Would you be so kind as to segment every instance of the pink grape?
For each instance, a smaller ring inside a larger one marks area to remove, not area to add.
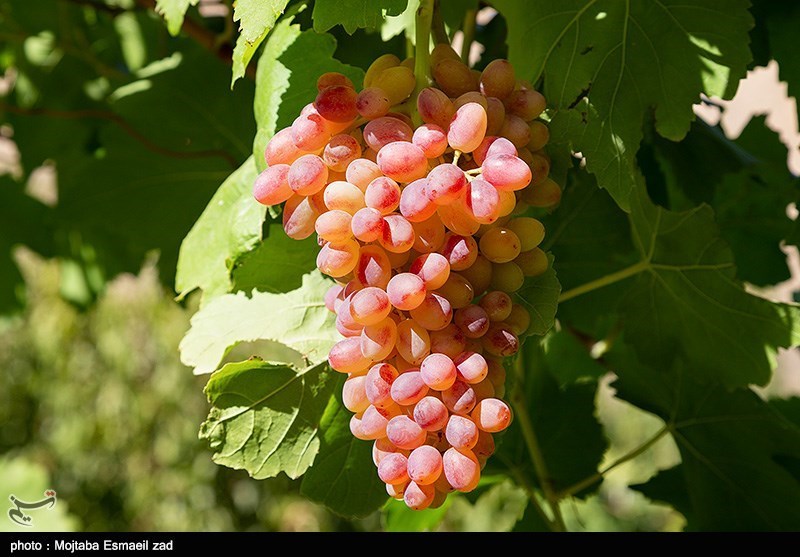
[[[401,141],[397,141],[384,145],[378,152],[377,163],[384,175],[399,182],[408,183],[425,176],[427,172],[427,160],[423,151],[412,143]]]
[[[323,196],[326,207],[330,210],[336,209],[344,211],[352,215],[365,206],[363,193],[357,186],[345,181],[333,181],[325,188]]]
[[[437,207],[429,198],[427,192],[428,179],[418,179],[405,186],[402,191],[399,206],[400,213],[410,222],[415,223],[421,222],[430,218],[435,214]]]
[[[374,119],[367,123],[363,130],[364,140],[369,147],[378,153],[384,146],[394,142],[411,142],[413,137],[413,132],[410,126],[401,120],[390,116],[385,116]]]
[[[341,302],[340,294],[341,295],[344,289],[341,285],[335,284],[329,288],[324,296],[324,301],[326,308],[331,312],[335,314]]]
[[[368,245],[360,247],[359,257],[354,272],[355,276],[359,282],[366,286],[374,286],[385,290],[388,286],[391,276],[391,265],[385,251],[380,246]]]
[[[474,389],[468,384],[460,380],[456,380],[452,387],[442,392],[442,401],[451,413],[465,415],[470,413],[477,403],[477,398]]]
[[[423,124],[414,131],[412,138],[412,142],[420,148],[428,159],[434,159],[443,155],[446,150],[448,145],[446,132],[443,128],[435,124]]]
[[[510,297],[507,293],[499,291],[493,291],[486,294],[480,301],[480,305],[486,312],[491,322],[500,322],[505,320],[511,313],[513,303]]]
[[[454,315],[454,323],[463,333],[467,338],[480,338],[488,331],[490,323],[489,317],[486,311],[478,305],[469,305],[457,310]]]
[[[326,72],[319,77],[316,85],[319,92],[329,87],[334,86],[345,86],[355,90],[353,82],[346,76],[338,72]]]
[[[400,253],[409,251],[413,245],[415,237],[412,225],[406,218],[398,214],[385,215],[382,234],[379,240],[380,244],[387,252]]]
[[[504,137],[500,137],[488,147],[486,154],[487,158],[503,155],[517,156],[517,149],[511,141]]]
[[[409,475],[407,470],[408,464],[408,459],[402,453],[392,453],[387,455],[383,458],[378,466],[378,475],[383,482],[394,485],[403,483],[409,480]]]
[[[409,312],[411,317],[417,322],[428,330],[433,331],[442,329],[448,325],[452,318],[453,310],[449,301],[442,296],[434,292],[429,292],[423,301],[420,305]]]
[[[362,415],[361,420],[361,428],[362,434],[369,440],[375,440],[386,436],[388,424],[393,417],[398,416],[400,411],[396,404],[394,404],[386,408],[378,408],[372,405],[367,408]]]
[[[469,153],[476,149],[484,138],[486,132],[487,122],[487,115],[485,110],[480,104],[474,103],[467,103],[458,109],[450,124],[448,132],[448,142],[451,147],[460,151]]]
[[[359,249],[357,242],[351,239],[339,244],[328,243],[322,247],[317,256],[317,267],[324,273],[335,278],[341,277],[351,272],[355,267],[358,261]]]
[[[479,430],[478,440],[475,446],[471,449],[482,466],[486,459],[494,453],[495,449],[495,443],[492,434]]]
[[[315,223],[315,229],[318,236],[326,241],[336,243],[340,243],[352,238],[353,234],[351,230],[351,215],[345,211],[337,210],[332,210],[324,213],[319,216]]]
[[[389,420],[386,427],[386,435],[391,442],[400,449],[412,450],[422,445],[426,438],[426,432],[415,422],[407,416],[403,415],[398,415]]]
[[[284,230],[288,237],[296,240],[300,240],[310,237],[315,231],[315,223],[320,214],[311,202],[312,198],[295,195],[286,201],[283,210],[282,220]]]
[[[500,194],[495,186],[483,179],[477,178],[468,184],[466,195],[464,199],[467,213],[477,222],[481,224],[492,224],[500,217],[501,199]]]
[[[445,427],[449,416],[449,412],[443,402],[434,396],[427,396],[418,401],[414,407],[413,416],[414,420],[420,427],[426,431],[438,431]]]
[[[466,345],[466,338],[464,334],[455,324],[451,323],[446,327],[438,331],[430,332],[431,352],[443,354],[453,359],[465,351]],[[458,311],[454,314],[458,317]]]
[[[387,287],[387,294],[392,305],[396,308],[403,311],[409,311],[414,309],[420,305],[424,300],[427,292],[423,280],[415,274],[407,273],[400,273],[391,278]]]
[[[340,134],[332,137],[324,149],[322,159],[327,166],[332,170],[338,172],[345,172],[351,163],[359,158],[362,152],[361,147],[355,138],[349,135],[344,134]]]
[[[401,191],[397,183],[390,178],[381,175],[366,186],[365,195],[365,202],[368,207],[376,209],[383,215],[387,215],[396,210],[399,206],[401,198]],[[379,172],[381,170],[376,166]]]
[[[375,209],[365,207],[358,210],[352,217],[351,226],[352,234],[359,240],[363,242],[371,242],[380,238],[383,232],[383,218],[380,212]]]
[[[282,203],[290,198],[294,193],[288,182],[288,174],[291,166],[285,164],[277,164],[266,169],[256,178],[253,190],[253,195],[258,202],[264,205],[276,205]]]
[[[432,353],[425,358],[421,364],[420,369],[420,375],[425,384],[437,391],[442,391],[451,387],[457,379],[457,370],[453,360],[444,354],[438,353]]]
[[[375,440],[373,444],[372,456],[374,464],[378,466],[383,459],[390,454],[397,453],[403,454],[407,457],[408,451],[396,448],[386,437],[382,437]]]
[[[294,144],[291,127],[280,130],[269,141],[265,149],[264,156],[265,162],[271,167],[280,164],[290,164],[305,153]]]
[[[357,186],[361,191],[366,191],[368,184],[375,180],[383,175],[376,163],[370,160],[363,158],[357,158],[349,163],[345,172],[346,181]]]
[[[471,451],[467,449],[460,451],[454,448],[450,448],[443,454],[443,472],[449,484],[458,491],[467,492],[474,490],[480,479],[480,465],[477,458]]]
[[[332,135],[329,130],[328,124],[323,117],[314,111],[307,114],[298,116],[294,121],[291,127],[293,142],[298,149],[309,152],[317,151],[323,148],[327,143]]]
[[[479,430],[475,423],[470,418],[463,416],[454,414],[449,417],[445,430],[446,438],[452,447],[458,450],[467,450],[471,449],[477,444],[479,436]]]
[[[486,97],[487,107],[487,135],[497,135],[501,132],[506,116],[506,110],[502,101],[495,97]]]
[[[392,308],[387,293],[381,289],[376,287],[367,287],[354,294],[350,304],[350,312],[355,321],[365,326],[377,324],[387,317]]]
[[[512,155],[505,154],[496,156],[490,155],[483,163],[483,178],[488,182],[498,189],[514,191],[525,188],[531,181],[532,175],[530,168],[522,159]]]
[[[433,447],[429,445],[422,445],[411,452],[407,459],[407,469],[408,477],[415,483],[420,486],[433,484],[438,478],[442,472],[443,466],[441,453]]]
[[[467,186],[467,178],[463,171],[458,166],[448,163],[436,166],[428,175],[428,184],[427,191],[429,199],[434,203],[438,205],[447,205],[453,202],[461,196]]]
[[[429,485],[419,485],[415,482],[411,481],[406,488],[403,494],[403,500],[408,508],[415,510],[423,510],[431,506],[435,498],[435,489]]]
[[[366,357],[373,361],[379,361],[388,357],[395,348],[397,337],[397,326],[395,322],[391,317],[388,317],[376,324],[365,326],[360,335],[360,345],[362,354]]]
[[[482,339],[485,350],[494,356],[505,357],[515,354],[519,349],[520,344],[519,339],[515,333],[508,327],[502,324],[492,324],[486,334]]]
[[[399,375],[394,381],[391,386],[391,398],[398,404],[402,406],[409,406],[416,403],[427,395],[429,388],[422,379],[420,372],[416,371],[407,371]]]
[[[391,397],[391,388],[392,384],[399,375],[398,370],[390,364],[386,363],[379,363],[372,366],[366,375],[365,394],[370,403],[377,407],[386,407],[392,405],[393,401]]]
[[[358,116],[356,105],[357,94],[353,88],[345,85],[334,85],[321,90],[318,94],[314,103],[317,110],[322,117],[329,121],[339,123],[350,122]]]
[[[484,95],[494,97],[501,99],[505,98],[513,92],[516,82],[514,69],[507,59],[496,59],[489,63],[484,69],[481,76],[480,85],[480,90]]]
[[[451,270],[458,271],[470,268],[477,258],[478,254],[478,245],[472,236],[465,236],[449,233],[446,237],[440,252],[448,261]]]
[[[369,87],[362,90],[358,95],[356,99],[356,111],[363,117],[372,120],[385,115],[389,112],[391,105],[390,100],[382,88],[375,87]]]
[[[331,349],[329,353],[329,363],[333,369],[342,373],[357,373],[369,366],[370,360],[362,355],[360,347],[360,338],[346,338],[336,343]]]
[[[447,257],[439,253],[432,253],[418,256],[408,270],[421,278],[427,290],[435,290],[441,287],[448,279],[450,272],[450,264]]]
[[[480,401],[472,411],[470,415],[478,427],[482,430],[489,433],[495,433],[506,429],[510,423],[512,418],[512,413],[510,408],[506,403],[499,399],[495,398],[487,398]]]
[[[484,357],[480,354],[473,352],[464,352],[455,359],[454,362],[459,375],[464,381],[470,384],[475,384],[484,380],[488,373],[488,365]]]
[[[428,87],[420,91],[417,100],[418,113],[424,122],[437,125],[446,130],[449,126],[455,111],[452,101],[439,89]]]
[[[411,224],[415,234],[415,240],[412,248],[419,253],[431,253],[441,248],[445,240],[446,233],[446,229],[437,214],[435,212],[431,217],[424,221]]]
[[[366,397],[365,388],[366,376],[352,376],[345,381],[342,392],[342,398],[345,407],[352,412],[356,413],[363,412],[369,406],[370,402]]]
[[[467,236],[474,235],[479,229],[481,225],[470,215],[455,204],[440,206],[437,211],[442,221],[448,229],[457,234]]]
[[[396,346],[399,354],[404,360],[412,365],[419,365],[430,352],[430,337],[428,331],[421,325],[412,319],[407,319],[398,323],[398,338]]]
[[[522,150],[530,141],[530,129],[527,123],[521,118],[514,114],[507,113],[499,134],[511,141],[517,149]]]

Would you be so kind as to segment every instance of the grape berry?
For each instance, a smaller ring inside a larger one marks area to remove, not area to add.
[[[416,98],[416,110],[423,123],[415,128],[406,111],[416,84],[413,60],[402,61],[392,55],[381,56],[368,69],[360,93],[344,74],[324,73],[317,82],[318,94],[290,126],[274,135],[264,153],[268,167],[255,181],[253,196],[264,205],[283,204],[283,224],[288,237],[301,240],[316,233],[320,247],[316,266],[336,281],[325,296],[326,307],[336,315],[336,328],[343,338],[329,352],[330,367],[347,375],[342,394],[344,404],[353,414],[349,427],[356,438],[373,441],[373,460],[389,494],[415,510],[442,505],[448,492],[474,490],[482,469],[494,449],[492,434],[504,430],[513,419],[509,405],[503,401],[505,376],[502,359],[516,353],[532,319],[526,309],[511,299],[526,278],[545,273],[549,260],[539,247],[546,233],[540,221],[523,215],[529,207],[551,208],[560,201],[560,187],[547,177],[550,161],[543,149],[550,136],[546,125],[537,119],[545,108],[545,98],[526,82],[517,79],[507,60],[494,60],[481,73],[469,69],[448,45],[437,45],[430,54],[434,86],[423,89]]]

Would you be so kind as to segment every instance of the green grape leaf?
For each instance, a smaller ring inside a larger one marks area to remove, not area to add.
[[[441,16],[448,28],[456,30],[462,27],[467,11],[472,10],[477,11],[479,7],[479,0],[450,0],[445,2],[440,3]]]
[[[313,9],[314,30],[318,33],[323,33],[336,25],[342,25],[347,33],[351,34],[360,28],[367,28],[371,29],[379,27],[387,16],[395,16],[401,14],[406,8],[408,0],[383,0],[379,2],[367,0],[316,0]]]
[[[638,269],[641,273],[627,295],[622,307],[628,338],[644,362],[657,367],[669,366],[678,354],[695,363],[698,376],[707,380],[720,382],[731,388],[753,383],[763,385],[769,380],[776,348],[792,346],[800,342],[799,313],[796,306],[774,303],[747,293],[735,277],[735,269],[730,250],[720,237],[711,209],[705,205],[686,212],[671,212],[654,205],[643,191],[632,200],[630,219],[634,242],[643,260]]]
[[[718,383],[699,383],[702,363],[692,360],[677,360],[668,371],[660,371],[639,362],[631,351],[619,343],[607,358],[619,379],[615,384],[619,397],[657,415],[666,421],[681,454],[684,487],[676,489],[668,501],[675,499],[676,508],[686,507],[685,493],[689,494],[691,529],[706,531],[737,530],[796,530],[800,522],[800,476],[796,465],[800,462],[800,428],[784,418],[749,389],[728,390]]]
[[[549,532],[550,529],[544,519],[530,503],[526,507],[522,517],[519,520],[514,526],[512,530],[514,532]]]
[[[538,443],[549,473],[553,489],[560,490],[596,473],[607,445],[601,426],[595,415],[596,382],[574,383],[561,388],[539,343],[526,342],[520,352],[524,367],[524,385],[515,386],[524,393],[524,400],[512,400],[515,412],[519,412],[519,404],[525,404],[538,439]],[[498,437],[496,455],[487,462],[487,471],[499,466],[499,471],[515,477],[521,473],[534,481],[536,477],[528,450],[519,423],[521,418],[517,417],[505,433]]]
[[[379,509],[387,500],[385,485],[380,480],[372,460],[372,442],[356,439],[350,431],[349,424],[352,414],[344,406],[341,400],[340,389],[336,389],[336,398],[332,399],[322,418],[320,425],[320,446],[319,453],[313,467],[305,474],[300,487],[301,494],[313,501],[324,505],[335,513],[350,517],[363,517]]]
[[[660,471],[646,482],[628,486],[634,490],[639,491],[651,500],[668,503],[685,517],[690,530],[695,521],[692,511],[692,505],[684,477],[684,466],[680,464],[669,469]]]
[[[788,84],[788,95],[796,99],[800,93],[800,62],[796,55],[796,31],[800,21],[800,7],[796,3],[777,0],[753,0],[752,12],[756,20],[756,25],[753,31],[754,41],[758,47],[762,41],[764,51],[757,61],[759,65],[765,65],[773,58],[779,64],[780,79]]]
[[[542,220],[545,225],[547,232],[543,248],[552,251],[555,257],[554,266],[565,293],[582,285],[631,265],[637,261],[637,255],[631,240],[630,226],[627,218],[606,192],[597,188],[594,177],[581,169],[569,172],[569,178],[558,210]],[[558,317],[562,325],[574,328],[597,339],[604,338],[610,329],[618,320],[617,307],[625,291],[627,282],[622,281],[559,303]]]
[[[171,35],[176,36],[180,32],[186,12],[190,6],[194,6],[198,4],[200,0],[156,0],[155,10],[165,19],[169,31]]]
[[[303,275],[316,269],[316,257],[319,251],[319,247],[314,236],[301,241],[288,238],[280,224],[273,223],[268,226],[267,236],[261,244],[238,260],[233,271],[233,285],[235,290],[248,292],[252,290],[277,293],[293,290],[301,286]]]
[[[225,180],[213,197],[182,243],[178,258],[176,278],[176,288],[181,298],[196,288],[202,288],[204,301],[231,290],[231,268],[237,259],[254,248],[262,238],[262,225],[267,209],[252,198],[252,187],[257,174],[253,157],[249,157],[245,163]]]
[[[263,155],[267,142],[276,131],[291,125],[306,104],[313,101],[317,94],[316,81],[321,74],[334,71],[345,74],[355,83],[362,83],[364,74],[363,70],[343,64],[332,57],[337,47],[335,39],[330,34],[318,34],[311,30],[300,32],[300,25],[292,25],[290,18],[284,18],[275,28],[268,38],[264,51],[259,59],[256,81],[256,96],[254,106],[257,129],[253,150],[258,170],[263,170],[266,166]]]
[[[227,364],[211,376],[205,390],[212,407],[206,420],[201,426],[200,437],[207,440],[214,453],[213,459],[216,463],[236,469],[245,469],[253,478],[260,479],[274,477],[283,472],[292,479],[299,477],[313,464],[320,446],[319,431],[322,417],[335,389],[340,387],[339,376],[324,363],[299,371],[284,364],[276,364],[255,359],[243,362]]]
[[[544,95],[557,111],[551,124],[554,137],[568,139],[573,149],[586,157],[587,169],[597,176],[599,186],[607,189],[622,208],[628,210],[631,194],[639,180],[635,157],[641,138],[644,115],[651,109],[655,109],[656,129],[664,137],[677,141],[685,135],[694,116],[692,107],[701,94],[730,97],[751,58],[748,46],[748,32],[752,24],[746,0],[702,0],[689,4],[680,0],[665,0],[655,3],[608,0],[573,0],[557,3],[497,0],[494,4],[505,17],[509,30],[509,56],[522,77],[537,80],[544,76]]]
[[[288,0],[236,0],[234,7],[234,13],[233,18],[234,22],[239,22],[241,36],[249,43],[254,43],[260,39],[262,40],[265,33],[269,32],[288,4]]]
[[[555,332],[551,331],[543,340],[543,346],[548,369],[563,388],[573,383],[587,381],[596,381],[606,374],[606,369],[590,356],[589,350],[572,334],[566,331],[562,330]]]
[[[447,512],[455,497],[451,494],[441,506],[435,509],[430,508],[419,511],[412,510],[401,500],[389,499],[383,507],[384,531],[391,532],[419,532],[434,531],[443,521]]]
[[[527,309],[531,318],[531,323],[528,329],[527,334],[544,335],[551,329],[555,321],[555,316],[558,305],[558,298],[562,288],[553,267],[553,257],[548,255],[549,267],[545,273],[539,276],[526,279],[522,287],[513,295],[513,299]]]
[[[181,361],[186,365],[194,368],[195,375],[213,372],[231,348],[239,343],[260,340],[274,340],[300,353],[312,364],[326,361],[328,351],[338,338],[332,315],[324,305],[323,296],[331,283],[317,271],[304,276],[301,288],[281,294],[253,292],[251,298],[242,292],[220,296],[212,300],[192,317],[190,329],[180,343]]]

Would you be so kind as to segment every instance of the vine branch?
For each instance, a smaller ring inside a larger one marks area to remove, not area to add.
[[[616,460],[602,470],[564,489],[556,494],[559,500],[572,496],[581,491],[602,480],[604,476],[620,465],[637,457],[645,452],[659,441],[663,437],[672,430],[671,424],[667,424],[649,439],[640,445]]]
[[[449,44],[450,40],[447,34],[443,18],[441,14],[440,5],[440,0],[435,0],[431,31],[436,44]]]
[[[469,59],[471,47],[474,40],[477,23],[476,20],[478,10],[472,9],[466,11],[464,21],[462,26],[463,40],[461,52],[461,58],[464,64],[469,65]]]
[[[430,85],[429,75],[430,73],[430,39],[431,27],[434,15],[435,7],[434,0],[421,0],[416,15],[415,38],[416,46],[414,71],[416,80],[416,86],[412,98],[412,117],[416,127],[422,123],[416,108],[416,100],[420,91]]]
[[[584,284],[561,293],[558,300],[558,304],[564,302],[578,296],[600,288],[628,278],[646,270],[651,266],[649,260],[642,260],[642,261],[616,272],[604,276]]]

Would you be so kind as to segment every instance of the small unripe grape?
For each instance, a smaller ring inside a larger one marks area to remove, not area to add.
[[[464,352],[466,345],[466,337],[459,327],[452,323],[439,331],[430,332],[431,352],[445,355],[452,359]]]
[[[481,76],[480,85],[481,92],[488,97],[496,97],[499,99],[504,99],[513,92],[516,84],[516,78],[513,66],[506,59],[496,59],[489,63],[484,69]]]
[[[430,292],[426,296],[421,304],[410,311],[410,316],[418,323],[430,331],[440,330],[447,326],[450,322],[452,318],[453,310],[449,301],[442,296],[434,292]]]
[[[520,217],[509,220],[506,227],[516,234],[520,241],[521,252],[527,252],[538,246],[543,241],[545,234],[545,230],[543,225],[539,220],[528,217]]]
[[[479,254],[472,266],[459,272],[473,287],[473,292],[474,296],[480,296],[488,289],[491,281],[492,273],[492,263],[483,256]]]
[[[413,71],[405,66],[400,65],[394,67],[388,68],[379,73],[372,82],[371,86],[381,89],[386,93],[389,99],[390,105],[395,105],[401,103],[410,96],[414,89],[416,84],[416,80]]]
[[[536,120],[529,123],[530,139],[527,148],[532,152],[540,150],[549,142],[550,134],[548,126],[543,122]]]
[[[518,116],[526,122],[530,122],[542,114],[546,107],[546,100],[542,94],[532,89],[521,89],[510,94],[505,103],[508,111]]]
[[[530,141],[530,129],[528,123],[518,116],[507,112],[506,117],[504,121],[499,134],[509,140],[517,149],[521,149],[527,146]]]
[[[505,321],[506,325],[518,336],[521,336],[526,333],[531,323],[530,313],[522,306],[518,304],[514,304],[510,315]]]
[[[411,224],[415,234],[415,240],[412,248],[417,252],[425,254],[434,252],[442,247],[444,243],[446,235],[446,230],[438,215],[434,212],[433,216],[422,222]]]
[[[515,292],[523,286],[525,277],[520,267],[514,261],[504,263],[493,263],[492,278],[489,288],[509,293]]]
[[[533,185],[523,190],[523,195],[522,199],[531,206],[533,207],[550,209],[558,205],[561,199],[562,191],[560,187],[556,182],[549,178],[545,178],[544,180],[534,186]]]
[[[448,58],[438,63],[433,69],[433,75],[436,82],[444,93],[451,97],[457,97],[465,93],[475,89],[475,80],[471,72],[469,67],[460,60]]]
[[[535,277],[541,275],[548,269],[549,263],[545,252],[538,247],[528,251],[520,253],[514,261],[519,267],[524,276],[529,277]]]
[[[506,115],[506,110],[504,105],[501,100],[495,97],[489,97],[486,99],[487,103],[487,135],[498,136],[502,130]]]

